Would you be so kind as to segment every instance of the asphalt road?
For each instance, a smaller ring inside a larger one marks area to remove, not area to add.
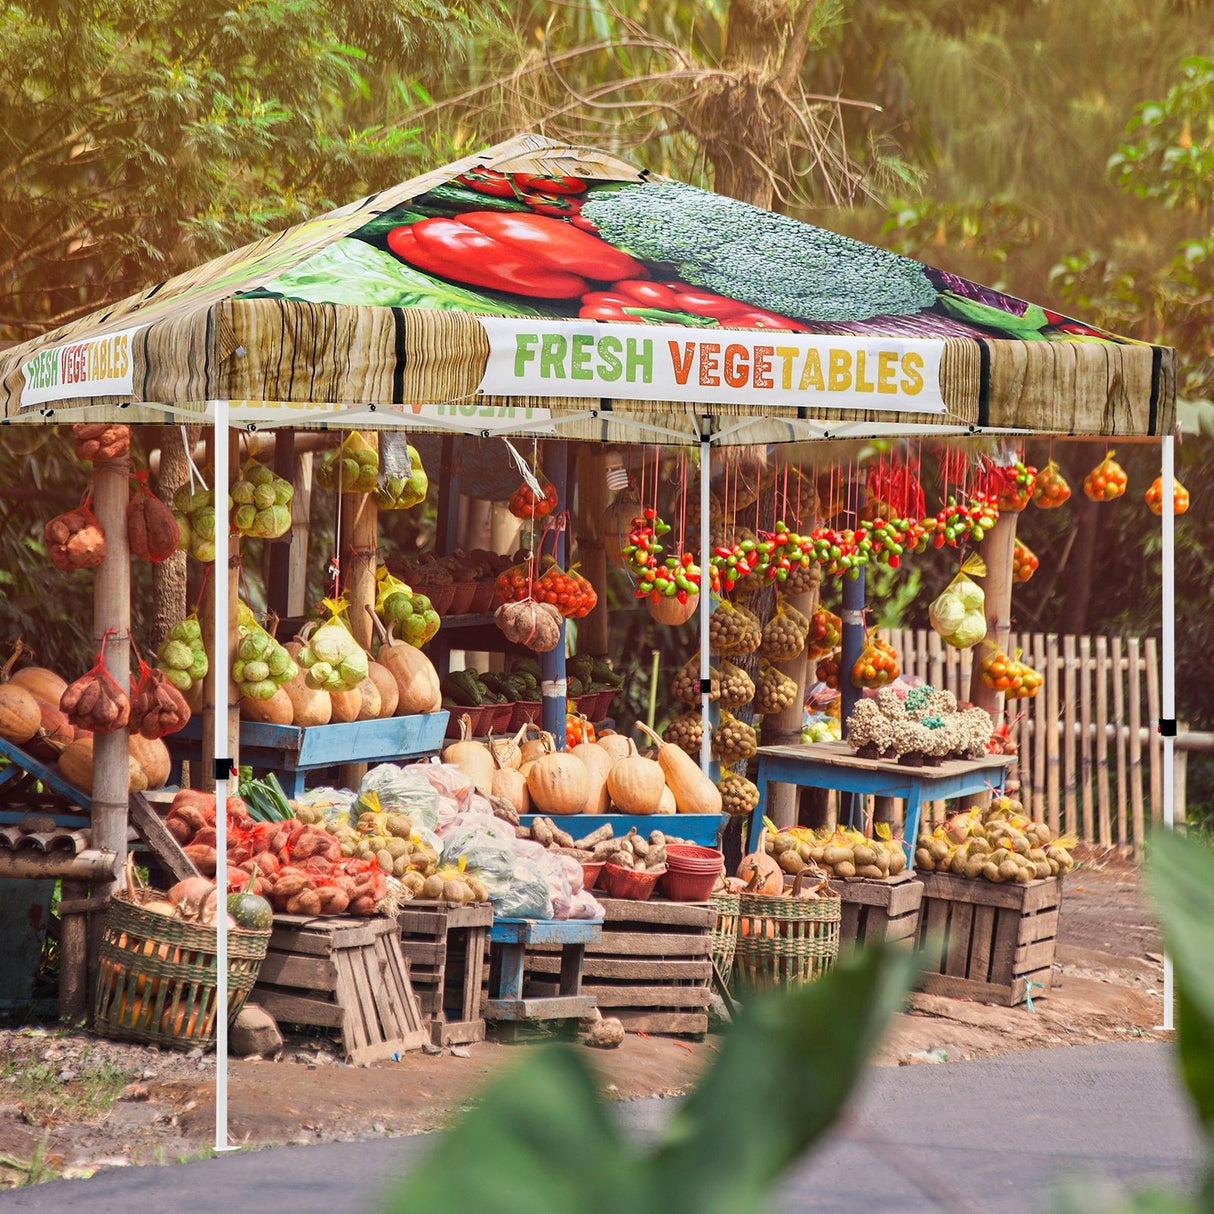
[[[872,1069],[847,1119],[823,1146],[800,1163],[778,1194],[777,1210],[901,1214],[921,1211],[992,1214],[1047,1210],[1056,1185],[1069,1178],[1095,1184],[1190,1186],[1200,1144],[1164,1045],[1141,1043],[1033,1051],[971,1062]],[[427,1138],[423,1137],[276,1149],[228,1155],[184,1165],[113,1170],[84,1181],[56,1182],[0,1194],[0,1214],[58,1214],[73,1206],[85,1214],[143,1214],[185,1204],[196,1214],[251,1209],[260,1214],[369,1214],[379,1208],[377,1199],[426,1150]],[[649,1100],[616,1105],[627,1130],[642,1141],[659,1131],[672,1103]]]

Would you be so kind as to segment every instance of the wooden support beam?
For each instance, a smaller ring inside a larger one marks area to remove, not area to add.
[[[370,650],[373,626],[367,607],[374,607],[376,595],[376,569],[378,565],[378,508],[371,494],[345,494],[342,505],[340,550],[341,554],[342,590],[348,604],[347,616],[353,636],[364,649]],[[341,769],[340,783],[347,788],[357,788],[367,770],[366,763],[345,764]],[[377,445],[377,434],[364,431],[359,434],[373,448]]]

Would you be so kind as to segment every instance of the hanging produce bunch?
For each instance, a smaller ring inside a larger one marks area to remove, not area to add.
[[[1152,513],[1157,516],[1162,516],[1163,510],[1163,498],[1162,477],[1157,477],[1146,492],[1145,497],[1146,504]],[[1190,495],[1188,491],[1179,480],[1173,478],[1173,514],[1182,515],[1188,511],[1190,504]]]
[[[702,697],[700,689],[700,658],[694,655],[677,673],[671,683],[671,694],[677,699],[689,705],[700,705]],[[710,684],[709,703],[717,703],[721,698],[722,690],[721,673],[718,667],[710,665]]]
[[[566,618],[583,618],[593,610],[597,603],[597,595],[591,583],[579,572],[576,564],[566,571],[551,557],[544,557],[544,570],[534,582],[531,595],[538,603],[546,603],[556,608],[560,615]]]
[[[760,652],[763,657],[773,662],[787,662],[793,660],[805,649],[810,626],[808,619],[794,607],[781,600],[777,603],[775,614],[763,628]]]
[[[1013,581],[1017,583],[1024,583],[1031,579],[1039,567],[1039,559],[1023,541],[1017,538],[1014,545],[1013,556]]]
[[[391,574],[386,567],[381,565],[376,569],[376,595],[375,610],[386,623],[395,623],[397,635],[410,644],[420,648],[439,631],[441,621],[428,596],[414,593],[407,584]]]
[[[820,608],[811,615],[807,646],[808,657],[817,659],[825,656],[841,645],[842,635],[842,619],[825,608]]]
[[[514,643],[523,645],[535,652],[549,652],[557,647],[560,641],[563,618],[559,610],[551,604],[539,602],[529,597],[501,603],[494,612],[495,624],[507,639]]]
[[[1037,470],[1034,466],[1025,464],[1020,460],[1016,460],[1009,465],[996,465],[991,468],[990,477],[994,482],[997,508],[1002,512],[1020,513],[1027,507],[1033,495],[1037,478]]]
[[[768,715],[785,711],[796,702],[797,682],[776,667],[761,660],[759,678],[755,688],[753,711],[759,715]]]
[[[824,658],[818,659],[816,663],[816,676],[828,688],[838,691],[840,684],[841,650],[836,650]]]
[[[882,687],[898,678],[901,673],[896,651],[889,643],[870,634],[866,636],[865,643],[851,670],[851,679],[853,686],[861,689]]]
[[[231,668],[231,678],[239,687],[242,696],[251,699],[266,700],[273,696],[279,687],[296,677],[298,669],[289,652],[260,625],[247,605],[238,600],[238,625],[239,637],[236,660]]]
[[[99,463],[111,461],[128,457],[130,448],[130,427],[126,425],[94,424],[74,424],[71,430],[76,457],[84,461]]]
[[[689,552],[679,557],[660,557],[666,548],[658,541],[671,530],[670,525],[658,517],[654,508],[648,508],[634,521],[622,551],[629,570],[635,578],[635,598],[648,598],[655,603],[662,598],[674,598],[681,604],[687,604],[690,598],[699,594],[702,573]]]
[[[94,666],[87,672],[68,686],[62,694],[59,705],[60,710],[74,727],[102,734],[111,733],[123,728],[129,721],[131,705],[128,695],[117,683],[103,664],[107,641],[113,630],[104,635]]]
[[[986,810],[976,807],[954,815],[930,832],[921,833],[916,843],[915,864],[920,871],[948,873],[970,879],[983,879],[996,883],[1026,884],[1034,880],[1065,875],[1074,866],[1071,851],[1077,841],[1074,836],[1056,837],[1046,823],[1029,819],[1019,801],[1011,797],[998,797]]]
[[[752,726],[735,718],[728,710],[723,710],[719,722],[713,731],[711,742],[712,755],[723,762],[732,765],[753,756],[757,751],[757,734]]]
[[[520,519],[528,520],[545,518],[554,513],[558,504],[557,492],[554,486],[545,478],[539,480],[540,490],[539,495],[527,483],[521,483],[508,500],[508,508],[511,514]]]
[[[1057,463],[1051,459],[1037,476],[1032,495],[1032,503],[1040,509],[1050,509],[1058,507],[1065,503],[1071,496],[1071,490]]]
[[[1083,482],[1084,493],[1090,499],[1097,502],[1111,501],[1123,495],[1127,487],[1127,477],[1125,471],[1113,458],[1114,452],[1109,451],[1100,464],[1086,475]]]
[[[698,761],[702,743],[702,714],[698,711],[687,711],[674,718],[663,732],[663,738],[667,743],[677,746]]]
[[[202,563],[214,562],[215,556],[215,512],[212,491],[204,487],[194,487],[192,483],[183,486],[175,493],[173,501],[175,516],[180,532],[179,547],[187,551],[192,558]]]
[[[982,492],[971,494],[969,504],[961,504],[951,495],[933,520],[924,520],[932,546],[938,549],[946,546],[957,547],[966,542],[980,543],[1000,516],[996,496]]]
[[[979,557],[972,553],[963,563],[960,571],[929,607],[929,623],[946,643],[957,648],[970,648],[986,637],[985,594],[972,578],[986,575],[986,565]]]
[[[982,660],[980,669],[982,682],[988,688],[1003,692],[1008,699],[1031,698],[1036,696],[1044,681],[1041,674],[1020,660],[1020,650],[1015,657],[1010,657],[992,645],[992,652]]]
[[[157,667],[177,690],[186,692],[205,678],[209,668],[208,658],[203,644],[201,624],[195,611],[173,627],[157,652]]]
[[[91,495],[81,506],[51,519],[44,527],[43,536],[51,562],[58,570],[67,571],[94,568],[100,565],[106,554],[107,548],[105,534],[91,509]]]
[[[180,527],[171,509],[147,488],[147,473],[142,471],[135,476],[136,488],[127,506],[126,515],[129,548],[132,555],[150,563],[160,563],[177,551],[181,540]]]
[[[317,483],[323,488],[329,490],[339,490],[343,493],[372,493],[377,489],[379,480],[379,457],[377,448],[373,446],[357,431],[351,431],[344,439],[340,447],[320,464],[316,472]]]
[[[723,660],[720,667],[721,675],[721,703],[724,708],[739,708],[751,702],[756,694],[755,684],[747,672],[727,660]]]
[[[310,622],[299,636],[303,646],[297,656],[298,665],[305,670],[305,681],[308,687],[333,693],[351,690],[368,677],[368,654],[358,645],[342,618],[346,606],[340,601],[325,599],[322,604],[326,617],[323,623]]]
[[[713,652],[742,656],[755,652],[762,644],[762,629],[757,616],[743,605],[722,600],[710,615],[709,646]]]
[[[404,435],[396,433],[380,433],[379,438],[380,454],[376,485],[372,493],[373,499],[380,510],[390,511],[410,509],[424,501],[428,493],[429,482],[420,454],[415,447],[408,443]]]
[[[243,466],[237,479],[232,485],[229,496],[229,508],[231,512],[231,524],[234,530],[250,538],[275,539],[285,535],[291,528],[290,504],[294,495],[294,489],[290,482],[278,476],[269,468],[254,459],[249,459]]]
[[[721,797],[722,811],[732,816],[747,816],[756,809],[760,798],[758,787],[744,775],[733,771],[727,764],[722,766],[722,774],[717,786]]]
[[[191,711],[181,691],[176,688],[160,669],[149,668],[140,658],[138,685],[132,679],[132,700],[129,723],[132,732],[149,739],[161,738],[180,731],[190,721]]]

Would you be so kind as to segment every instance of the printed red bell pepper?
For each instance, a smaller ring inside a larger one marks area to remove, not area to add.
[[[521,174],[515,174],[512,179],[520,189],[530,190],[545,194],[576,194],[586,192],[586,182],[577,177]]]
[[[388,233],[387,246],[404,261],[420,269],[465,284],[539,298],[574,299],[588,292],[587,279],[601,281],[642,277],[646,272],[641,264],[599,238],[558,219],[527,213],[468,212],[456,218],[429,217]]]

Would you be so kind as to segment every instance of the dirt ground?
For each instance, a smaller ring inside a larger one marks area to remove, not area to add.
[[[52,1026],[0,1029],[0,1188],[63,1176],[88,1176],[101,1168],[183,1160],[207,1154],[214,1139],[214,1060],[71,1034]],[[1115,855],[1088,853],[1065,883],[1054,989],[1032,1007],[1006,1008],[922,994],[915,995],[873,1060],[877,1066],[935,1064],[1040,1047],[1162,1037],[1161,947],[1133,866]],[[230,1069],[229,1124],[233,1142],[251,1145],[322,1142],[404,1134],[440,1128],[468,1104],[487,1077],[518,1059],[527,1046],[488,1042],[435,1055],[418,1052],[369,1069],[347,1066],[327,1041],[293,1038],[277,1060],[234,1060]],[[718,1040],[691,1041],[631,1034],[614,1052],[582,1048],[598,1069],[608,1098],[625,1100],[685,1092],[719,1049]]]

